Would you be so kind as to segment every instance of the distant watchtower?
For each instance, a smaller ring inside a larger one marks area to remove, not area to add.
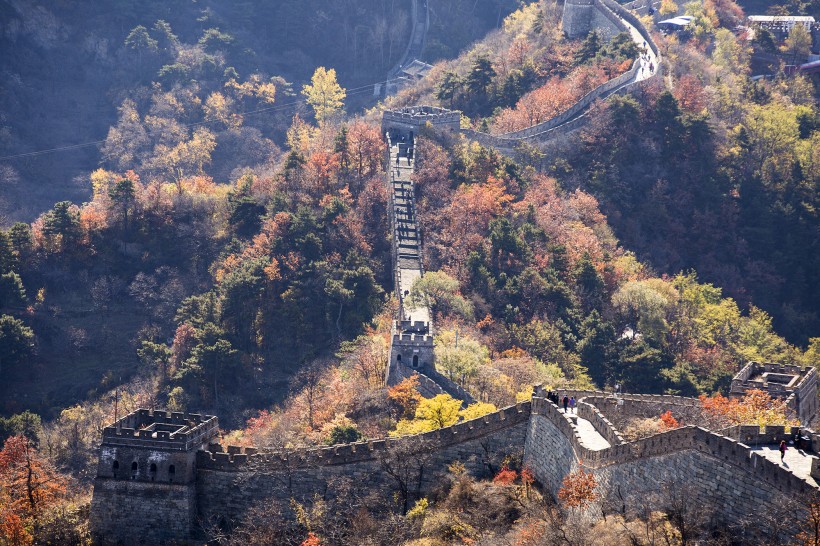
[[[419,129],[429,123],[438,128],[443,128],[450,131],[458,132],[460,128],[461,112],[430,106],[415,106],[392,110],[387,110],[383,113],[382,124],[382,133],[391,133],[392,135],[413,135],[418,133]]]
[[[124,537],[128,528],[139,529],[140,536],[134,538],[133,543],[161,543],[166,541],[187,540],[195,526],[196,508],[196,453],[218,435],[218,419],[213,416],[140,409],[124,417],[112,425],[104,429],[91,507],[91,530],[98,541],[113,537]]]

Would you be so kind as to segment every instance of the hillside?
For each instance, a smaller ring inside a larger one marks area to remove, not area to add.
[[[433,317],[436,369],[470,396],[421,398],[418,377],[387,387],[384,380],[396,309],[391,225],[392,206],[381,110],[426,103],[462,111],[462,128],[499,135],[545,121],[632,67],[640,48],[627,32],[569,40],[560,32],[561,7],[549,0],[526,4],[507,16],[507,2],[443,2],[432,8],[429,60],[437,61],[428,76],[372,110],[372,84],[396,61],[397,33],[360,45],[356,20],[369,30],[402,20],[400,3],[243,2],[228,10],[217,0],[194,4],[149,3],[143,12],[68,3],[52,9],[11,2],[1,5],[12,23],[5,37],[21,54],[0,62],[16,75],[0,97],[9,120],[10,152],[68,133],[33,115],[48,91],[25,92],[25,70],[49,72],[45,64],[18,61],[47,50],[67,73],[82,64],[103,83],[74,102],[77,115],[100,127],[99,147],[65,152],[5,163],[4,176],[19,179],[6,195],[13,222],[0,235],[0,438],[9,442],[0,455],[0,526],[47,544],[67,528],[78,545],[87,538],[87,495],[103,426],[138,407],[218,415],[224,444],[278,450],[429,432],[533,398],[536,383],[574,393],[600,389],[691,397],[692,414],[650,414],[620,424],[637,439],[690,424],[719,429],[751,422],[775,426],[801,426],[784,402],[761,394],[726,401],[729,380],[747,361],[818,365],[818,195],[820,135],[815,82],[801,76],[750,81],[750,44],[729,31],[743,12],[732,2],[687,5],[701,31],[687,39],[657,36],[665,56],[662,76],[590,107],[581,129],[538,147],[522,145],[506,155],[459,135],[422,127],[414,135],[412,186],[424,274],[403,296],[423,303]],[[458,543],[508,534],[522,544],[541,528],[563,537],[576,522],[539,493],[530,498],[531,474],[513,456],[491,472],[499,482],[476,482],[454,463],[439,491],[415,507],[378,503],[355,496],[361,527],[346,535],[351,515],[329,518],[322,503],[264,515],[270,527],[239,521],[235,536],[211,528],[213,542],[233,543],[252,533],[285,533],[292,544],[349,544],[364,536],[399,537],[408,545]],[[52,484],[39,511],[5,481],[22,453],[31,454]],[[673,506],[656,517],[651,509],[610,533],[623,541],[639,527],[670,530]],[[74,55],[87,21],[115,46]],[[30,185],[39,168],[77,194]],[[465,506],[473,510],[461,531],[445,522]],[[696,531],[704,541],[720,532],[703,520]],[[467,501],[484,492],[494,506],[476,506]],[[103,101],[111,111],[102,119],[89,115]],[[473,44],[473,34],[497,26],[501,26]],[[83,95],[85,79],[65,96]],[[30,209],[20,209],[14,199],[30,199]]]
[[[135,7],[112,1],[22,2],[3,0],[0,4],[0,50],[15,53],[0,58],[0,158],[64,147],[65,151],[24,156],[0,164],[0,217],[6,227],[17,220],[31,221],[58,200],[87,201],[92,191],[87,176],[104,160],[99,151],[126,98],[134,101],[142,113],[154,94],[183,88],[203,103],[210,92],[220,91],[231,78],[244,83],[251,76],[273,84],[279,92],[266,98],[282,116],[247,117],[245,134],[226,139],[225,147],[240,145],[255,147],[260,155],[269,154],[272,146],[283,146],[286,123],[297,109],[286,81],[298,89],[319,65],[335,67],[345,88],[358,90],[349,94],[348,107],[353,111],[372,102],[372,88],[403,55],[409,36],[411,14],[408,3],[353,0],[346,2],[301,1],[224,3],[150,0]],[[431,40],[440,45],[434,59],[453,54],[482,35],[515,7],[515,2],[445,0],[433,13]],[[212,175],[224,182],[237,165],[225,159],[228,152],[214,159]],[[179,120],[184,124],[203,120],[193,103]],[[493,17],[485,17],[489,3]],[[240,105],[247,110],[255,109],[247,103]],[[251,156],[243,164],[256,164]]]

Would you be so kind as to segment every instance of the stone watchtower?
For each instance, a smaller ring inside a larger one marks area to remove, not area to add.
[[[412,106],[394,110],[384,110],[382,121],[382,133],[401,134],[418,134],[419,129],[429,123],[435,127],[458,133],[460,129],[461,112],[432,106]]]
[[[792,365],[781,365],[766,363],[750,362],[736,374],[732,380],[729,396],[738,397],[745,395],[749,390],[760,390],[767,393],[773,398],[786,400],[787,406],[799,418],[802,427],[810,426],[816,415],[818,406],[817,395],[817,370],[812,366],[803,367]]]
[[[91,506],[90,526],[96,540],[100,543],[115,537],[133,536],[131,543],[155,544],[168,541],[187,540],[195,526],[196,510],[196,453],[218,435],[218,419],[213,416],[141,409],[124,417],[103,430],[102,441]]]

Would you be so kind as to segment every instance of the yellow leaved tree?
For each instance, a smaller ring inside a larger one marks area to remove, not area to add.
[[[340,86],[337,81],[335,69],[327,69],[324,67],[318,67],[315,71],[311,79],[311,83],[304,86],[302,92],[306,99],[313,109],[317,122],[321,125],[326,120],[335,114],[342,111],[346,94],[345,89]]]
[[[450,426],[456,423],[461,419],[466,420],[474,419],[495,411],[496,407],[492,404],[477,402],[462,410],[461,407],[462,401],[454,398],[447,394],[441,394],[432,398],[423,399],[419,402],[413,419],[403,419],[398,422],[396,429],[389,434],[393,436],[399,436],[422,433]]]

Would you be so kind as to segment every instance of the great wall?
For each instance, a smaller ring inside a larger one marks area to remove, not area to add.
[[[532,399],[482,417],[423,434],[325,447],[277,451],[219,445],[217,416],[139,410],[115,422],[103,431],[90,515],[92,533],[100,544],[153,544],[204,540],[209,526],[230,527],[257,503],[277,501],[288,507],[291,498],[301,502],[347,494],[351,488],[386,495],[402,488],[406,505],[439,489],[452,462],[459,461],[476,477],[491,477],[509,456],[532,470],[542,490],[555,496],[566,475],[581,466],[596,475],[602,495],[596,511],[624,510],[664,486],[682,489],[724,523],[761,516],[764,510],[814,496],[818,492],[819,458],[801,450],[803,467],[787,468],[778,464],[770,447],[793,432],[777,427],[739,426],[716,432],[689,425],[628,443],[620,430],[632,417],[655,417],[667,409],[683,417],[698,407],[699,400],[672,396],[615,394],[595,391],[561,391],[578,399],[577,414],[565,413],[536,385]],[[431,127],[460,134],[509,154],[522,142],[538,145],[582,127],[589,104],[656,76],[637,61],[630,71],[599,87],[558,117],[522,131],[496,136],[460,129],[461,113],[423,105],[383,113],[383,129],[388,147],[387,182],[391,191],[390,219],[393,242],[394,283],[400,310],[394,322],[385,382],[391,385],[412,374],[419,374],[421,393],[428,397],[445,392],[469,403],[470,395],[435,369],[433,343],[434,326],[430,310],[410,298],[413,283],[424,274],[421,256],[422,235],[415,211],[413,175],[417,134]],[[638,43],[645,42],[656,67],[660,68],[657,47],[637,17],[611,0],[566,0],[562,27],[569,36],[581,36],[594,27],[608,35],[627,30]],[[814,369],[750,364],[736,378],[738,391],[775,382],[775,392],[788,394],[790,407],[804,419],[816,413],[816,373]],[[809,445],[820,446],[820,436],[807,431]],[[423,7],[426,18],[426,0],[415,0],[414,10]],[[799,507],[790,516],[796,520],[804,516]],[[415,30],[408,51],[419,40]]]

